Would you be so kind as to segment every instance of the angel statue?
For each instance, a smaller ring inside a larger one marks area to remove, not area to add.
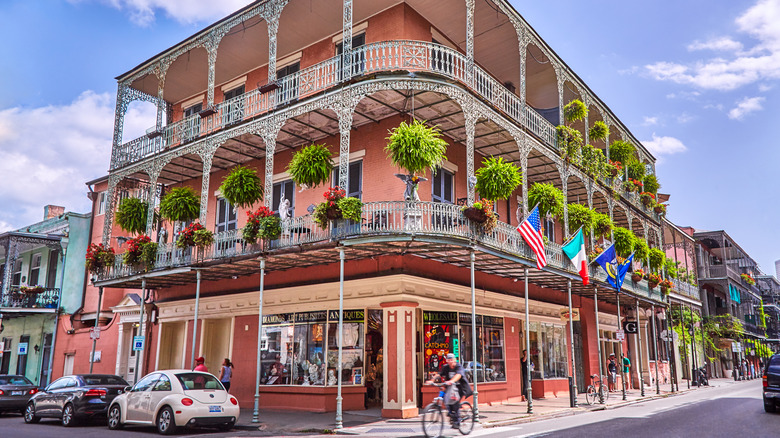
[[[285,196],[282,191],[280,200],[278,206],[278,211],[280,219],[284,221],[290,217],[290,211],[289,213],[290,206],[290,202]]]
[[[417,176],[410,174],[395,174],[395,176],[402,180],[402,181],[406,183],[406,186],[404,194],[404,199],[407,201],[421,201],[417,192],[418,187],[418,183],[422,181],[427,181],[427,178]]]

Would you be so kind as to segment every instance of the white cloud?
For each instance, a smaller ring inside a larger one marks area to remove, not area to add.
[[[737,103],[737,106],[729,111],[728,116],[731,119],[737,120],[741,120],[747,115],[753,112],[763,110],[762,102],[766,99],[763,97],[754,97],[750,98],[746,97]]]
[[[728,37],[720,37],[722,38],[713,39],[705,42],[695,41],[688,46],[688,50],[693,51],[702,50],[725,51],[738,51],[742,49],[743,45],[739,42],[735,41]]]
[[[687,147],[678,139],[673,137],[663,136],[659,137],[654,132],[652,135],[652,140],[646,141],[642,141],[642,143],[651,153],[657,157],[664,155],[670,155],[680,153],[687,151]]]
[[[687,123],[695,119],[695,116],[691,115],[687,113],[683,113],[676,117],[678,123],[683,124]]]
[[[658,123],[658,117],[653,117],[645,116],[642,125],[645,126],[650,126],[657,125]]]
[[[185,24],[189,24],[204,21],[212,21],[223,17],[252,2],[252,0],[222,0],[218,1],[210,0],[97,0],[120,10],[127,11],[132,22],[140,26],[147,26],[153,23],[158,13],[162,12],[167,16]],[[68,0],[75,3],[91,0]]]
[[[19,228],[42,220],[44,204],[64,205],[68,211],[84,212],[89,210],[90,204],[85,195],[87,188],[83,183],[107,173],[110,159],[115,107],[113,96],[108,93],[98,94],[87,90],[69,104],[34,108],[14,107],[0,111],[0,173],[3,177],[3,182],[0,186],[0,205],[4,206],[0,213],[0,227]],[[126,114],[125,131],[138,132],[156,118],[153,107],[134,108]]]
[[[776,0],[760,0],[735,20],[739,32],[755,39],[757,44],[743,51],[742,44],[729,37],[719,37],[706,42],[694,42],[688,46],[689,50],[701,50],[705,49],[734,52],[728,56],[701,60],[688,64],[663,61],[645,66],[645,71],[655,80],[668,81],[708,89],[727,91],[760,81],[780,79],[780,2]]]

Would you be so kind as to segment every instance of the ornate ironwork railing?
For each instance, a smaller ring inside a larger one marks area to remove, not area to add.
[[[486,232],[463,215],[458,205],[428,202],[385,201],[364,203],[360,222],[345,220],[331,221],[327,229],[323,229],[316,223],[311,215],[296,217],[283,221],[281,235],[277,240],[249,243],[242,238],[240,229],[216,233],[214,243],[206,248],[178,248],[175,243],[159,244],[155,264],[150,271],[167,269],[252,255],[309,244],[364,238],[398,240],[423,237],[433,237],[446,238],[466,244],[473,242],[496,251],[535,262],[535,255],[519,234],[514,226],[501,222],[490,232]],[[143,268],[125,265],[120,253],[111,268],[99,276],[101,281],[121,278],[144,272]],[[574,269],[564,254],[560,245],[552,242],[546,245],[548,266],[573,273]],[[623,287],[642,296],[656,300],[660,300],[660,291],[649,289],[645,281],[635,284],[627,280]],[[606,282],[606,275],[600,267],[592,266],[590,272],[594,279]]]
[[[193,115],[163,127],[161,132],[134,139],[118,146],[116,161],[112,163],[112,169],[119,168],[160,152],[168,148],[197,139],[205,135],[318,93],[358,76],[381,72],[404,71],[436,73],[466,85],[486,101],[494,105],[519,124],[524,125],[551,147],[557,148],[554,126],[528,105],[523,106],[521,99],[480,67],[469,63],[465,55],[448,47],[429,42],[400,40],[372,43],[353,49],[351,76],[344,76],[340,56],[331,58],[277,80],[276,89],[263,93],[256,89],[218,104],[214,108],[216,112],[204,117]]]
[[[21,292],[19,288],[13,287],[7,293],[3,294],[0,300],[0,306],[7,308],[30,309],[56,309],[60,293],[60,288],[44,288],[42,292],[38,293]]]

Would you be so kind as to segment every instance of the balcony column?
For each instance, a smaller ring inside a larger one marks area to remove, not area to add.
[[[163,126],[163,118],[166,112],[166,103],[164,99],[164,86],[167,70],[172,62],[172,60],[165,58],[155,67],[154,72],[158,79],[158,90],[156,102],[157,111],[155,128],[157,131],[161,131]]]
[[[478,115],[471,111],[466,107],[463,107],[464,113],[464,122],[466,134],[466,144],[467,190],[468,204],[471,205],[475,202],[475,159],[474,154],[475,132],[475,128],[478,117]]]
[[[122,82],[118,83],[117,92],[115,112],[115,119],[113,136],[112,141],[112,154],[110,168],[114,168],[118,160],[118,150],[122,140],[124,121],[124,117],[129,103],[127,90],[128,86]]]
[[[262,14],[267,24],[269,40],[268,82],[269,84],[276,81],[277,44],[277,40],[279,20],[282,10],[289,0],[277,0],[266,3],[266,8]]]
[[[475,0],[466,0],[466,46],[467,68],[467,76],[469,84],[473,85],[474,69],[474,18]]]
[[[526,103],[526,78],[527,56],[527,47],[531,40],[526,29],[517,29],[520,46],[519,45],[520,63],[520,85],[519,89],[522,109],[524,115],[524,111]]]
[[[554,64],[553,66],[556,74],[558,95],[559,122],[560,125],[565,124],[564,114],[563,107],[563,89],[565,78],[563,70],[561,66]]]
[[[563,241],[569,238],[568,213],[567,191],[568,189],[568,178],[569,174],[566,165],[560,169],[560,175],[562,183],[562,190],[564,199],[563,208],[563,223],[564,237]]]
[[[336,102],[331,108],[338,115],[340,139],[339,156],[339,169],[338,186],[347,191],[349,186],[349,165],[350,143],[350,136],[352,127],[354,110],[363,95],[357,95],[349,92],[343,94],[341,100]]]
[[[607,130],[607,134],[604,140],[605,141],[606,149],[606,156],[608,160],[610,159],[610,155],[609,136],[609,130]],[[604,123],[608,125],[609,127],[609,120],[608,116],[604,115],[603,118]]]
[[[587,196],[588,208],[593,209],[593,204],[594,186],[595,182],[591,179],[588,184],[586,188],[587,192]],[[595,241],[594,234],[594,227],[591,222],[589,238],[590,248],[594,248]]]
[[[611,197],[613,196],[609,196],[608,198],[607,196],[607,201],[609,212],[610,219],[613,223],[613,226],[614,224],[614,211],[615,203],[614,198]],[[614,226],[610,228],[610,239],[613,243],[614,241]]]
[[[212,165],[213,157],[216,151],[224,142],[214,142],[208,141],[202,149],[198,153],[202,160],[203,166],[202,178],[201,197],[199,221],[201,225],[206,226],[208,214],[208,204],[210,184],[210,174]]]
[[[342,68],[343,73],[342,78],[345,80],[351,78],[352,50],[353,20],[353,0],[343,0],[343,18],[342,41]]]
[[[521,149],[521,157],[520,161],[521,165],[522,189],[522,200],[523,216],[526,216],[528,213],[528,175],[527,177],[528,159],[529,152],[528,148],[523,148],[525,149]],[[523,143],[525,144],[527,141],[526,137],[523,137]],[[521,218],[517,220],[520,222],[523,219]]]
[[[18,244],[14,238],[9,238],[8,242],[5,246],[5,252],[6,256],[2,287],[2,293],[3,301],[9,297],[11,283],[15,261],[18,256]]]
[[[587,110],[585,115],[584,122],[584,144],[587,145],[589,144],[589,121],[588,114]],[[586,107],[586,109],[590,107],[590,101],[587,95],[583,96],[583,102]]]
[[[277,116],[268,119],[266,124],[262,126],[260,132],[255,134],[262,138],[265,144],[265,165],[264,188],[264,206],[272,209],[273,178],[274,158],[276,143],[276,139],[279,131],[286,120],[285,118]]]
[[[157,181],[162,168],[162,166],[156,166],[147,172],[149,179],[148,195],[147,199],[148,205],[147,217],[146,234],[147,236],[151,236],[154,226],[154,218],[155,208],[157,201]]]
[[[102,241],[102,245],[109,245],[112,232],[113,218],[116,205],[115,192],[120,179],[117,175],[109,175],[108,186],[106,193],[106,199],[107,203],[104,218]]]

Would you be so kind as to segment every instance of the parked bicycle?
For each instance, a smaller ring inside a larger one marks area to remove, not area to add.
[[[436,438],[441,437],[443,433],[445,413],[447,413],[447,408],[444,404],[444,398],[447,385],[440,383],[435,383],[431,385],[439,387],[440,391],[438,395],[430,404],[426,406],[423,412],[422,421],[423,431],[426,438]],[[473,430],[475,419],[475,415],[470,402],[465,401],[460,403],[458,411],[460,422],[457,428],[462,435],[467,435]],[[449,423],[453,424],[452,418]]]
[[[603,394],[605,404],[609,397],[609,392],[607,388],[602,384],[604,376],[600,376],[595,374],[590,376],[591,380],[591,384],[587,387],[586,392],[586,400],[589,405],[595,405],[599,400],[599,391]]]

